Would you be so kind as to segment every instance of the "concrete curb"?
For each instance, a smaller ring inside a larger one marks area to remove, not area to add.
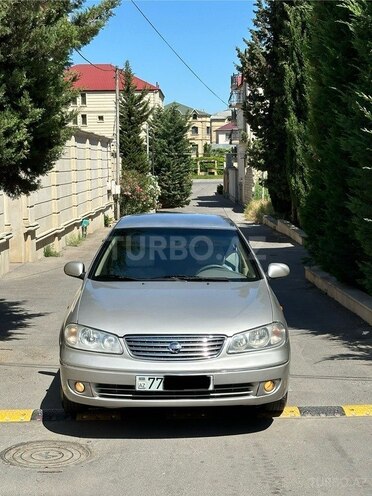
[[[84,421],[102,421],[125,420],[125,413],[113,410],[103,410],[89,411],[77,414],[75,418],[66,414],[63,410],[57,409],[50,410],[46,409],[38,409],[34,410],[0,410],[0,423],[22,423],[36,421],[40,422],[45,421],[67,421],[71,420]],[[262,416],[269,416],[283,418],[297,418],[310,417],[314,418],[333,417],[372,417],[372,404],[358,404],[356,405],[318,406],[287,406],[281,414],[275,414],[275,411],[271,414],[262,414]]]
[[[288,221],[281,219],[276,219],[266,214],[263,218],[263,224],[264,224],[289,237],[297,243],[303,246],[307,237],[305,232]]]
[[[334,277],[315,266],[311,267],[305,267],[305,275],[306,279],[315,285],[321,290],[367,322],[368,324],[372,325],[372,297],[361,291],[341,283]]]
[[[339,282],[336,278],[323,271],[317,266],[305,267],[305,278],[335,300],[372,326],[372,297],[362,291]],[[281,219],[276,219],[268,215],[263,217],[263,223],[273,229],[289,237],[297,243],[303,246],[307,237],[306,233],[289,222]]]

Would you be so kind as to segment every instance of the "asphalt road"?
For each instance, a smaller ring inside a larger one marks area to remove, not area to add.
[[[0,496],[99,495],[106,496],[146,494],[172,496],[196,494],[203,496],[278,495],[372,495],[371,445],[372,441],[371,417],[313,417],[261,419],[250,417],[240,410],[154,411],[131,412],[120,417],[107,419],[59,420],[58,373],[58,333],[65,309],[79,285],[79,281],[64,276],[62,268],[67,261],[77,259],[88,263],[107,231],[103,230],[88,237],[80,247],[68,247],[60,258],[50,258],[15,268],[0,280],[0,409],[42,409],[49,412],[49,417],[22,423],[0,422]],[[224,214],[237,222],[258,254],[264,267],[273,260],[288,263],[292,272],[288,278],[275,281],[273,287],[284,309],[290,329],[292,344],[292,363],[289,404],[309,408],[372,403],[372,374],[370,365],[372,356],[371,327],[305,281],[302,260],[307,255],[304,249],[266,227],[246,223],[239,208],[215,193],[218,180],[195,181],[192,201],[185,211]]]

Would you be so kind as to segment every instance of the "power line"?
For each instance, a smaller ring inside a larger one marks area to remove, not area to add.
[[[150,20],[138,6],[134,0],[130,0],[131,2],[145,19],[155,31],[159,36],[166,44],[179,59],[190,71],[214,96],[227,106],[229,106],[227,102],[226,102],[215,93],[198,75],[186,62],[177,52],[164,37],[158,30]]]
[[[78,49],[74,48],[75,51],[87,62],[91,65],[99,70],[100,70],[104,72],[112,72],[112,69],[104,69],[96,65],[89,60],[84,56],[82,54]]]

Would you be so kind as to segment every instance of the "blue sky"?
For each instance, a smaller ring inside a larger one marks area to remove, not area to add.
[[[238,62],[235,47],[244,48],[243,38],[249,37],[249,29],[252,24],[254,3],[250,0],[135,0],[139,7],[168,42],[208,86],[224,101],[228,101],[230,91],[229,87],[231,74],[235,71],[234,63]],[[123,67],[125,60],[129,60],[135,75],[153,84],[158,82],[165,96],[165,104],[174,101],[212,113],[222,110],[227,107],[203,86],[198,80],[181,62],[147,22],[129,0],[122,0],[121,4],[115,11],[115,16],[110,19],[107,25],[90,44],[82,48],[81,53],[93,63],[110,63]],[[73,63],[86,63],[75,51],[72,58]],[[95,2],[88,0],[86,6]]]

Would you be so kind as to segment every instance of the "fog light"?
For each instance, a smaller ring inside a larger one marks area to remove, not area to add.
[[[264,391],[268,393],[273,391],[275,387],[275,382],[271,380],[270,381],[266,381],[264,384]]]
[[[83,393],[85,390],[85,385],[83,383],[79,382],[75,382],[74,387],[76,392],[81,393]]]

